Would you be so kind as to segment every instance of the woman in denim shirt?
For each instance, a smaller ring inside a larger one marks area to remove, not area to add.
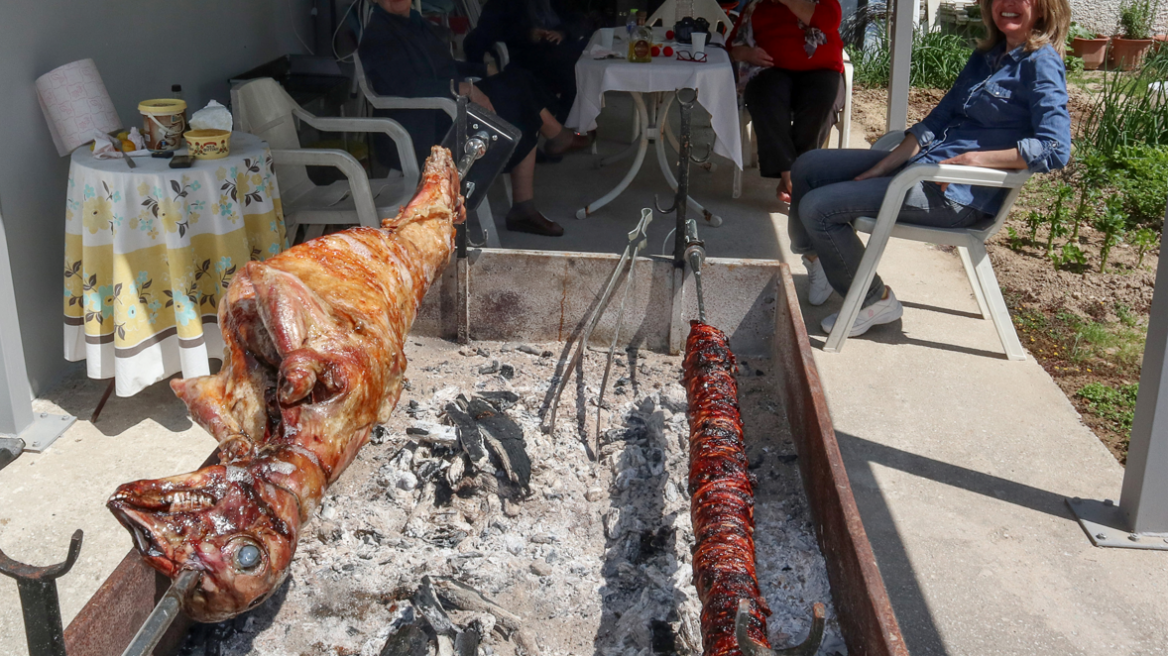
[[[1070,122],[1062,52],[1071,14],[1067,0],[979,0],[988,35],[974,52],[953,87],[925,119],[908,130],[902,143],[889,153],[866,150],[814,150],[799,157],[792,170],[793,188],[789,225],[792,250],[802,255],[810,283],[809,301],[813,306],[823,304],[834,290],[845,297],[865,250],[851,225],[853,219],[877,214],[892,177],[910,164],[938,163],[1045,172],[1065,167],[1070,156]],[[898,220],[907,223],[949,228],[969,226],[996,215],[1007,190],[923,182],[908,191]],[[872,282],[850,336],[862,335],[870,326],[896,321],[904,309],[877,275]],[[827,317],[820,326],[830,334],[839,313]]]

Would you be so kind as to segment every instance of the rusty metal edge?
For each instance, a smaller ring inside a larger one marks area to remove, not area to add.
[[[786,303],[786,316],[776,316],[775,355],[781,365],[779,387],[799,456],[800,470],[815,522],[816,532],[826,563],[839,624],[851,656],[908,656],[908,652],[851,489],[846,469],[839,449],[788,265],[780,265],[780,280],[777,286],[781,299],[777,315],[783,315],[781,304]]]
[[[158,601],[168,589],[172,581],[148,566],[135,549],[131,549],[115,569],[73,619],[65,630],[66,653],[70,656],[121,656]],[[153,656],[174,656],[194,622],[180,613],[153,651]],[[218,463],[218,452],[214,451],[199,468]]]

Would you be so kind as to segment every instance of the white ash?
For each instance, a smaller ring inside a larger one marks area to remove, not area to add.
[[[190,656],[261,654],[275,656],[378,656],[393,631],[419,620],[409,601],[424,576],[448,577],[470,586],[519,618],[532,650],[547,655],[647,656],[652,653],[701,654],[700,607],[692,582],[688,473],[688,429],[680,358],[641,351],[618,354],[605,397],[600,442],[594,445],[598,390],[606,353],[586,353],[583,386],[571,380],[562,398],[555,433],[541,433],[539,412],[548,404],[561,345],[478,343],[460,348],[438,339],[412,338],[407,347],[410,382],[391,421],[331,488],[303,531],[287,584],[256,610],[222,624],[201,626],[188,637],[182,652]],[[752,471],[757,477],[755,513],[757,573],[773,614],[767,623],[773,647],[781,648],[804,639],[813,602],[828,604],[827,636],[820,655],[845,654],[834,615],[823,559],[817,547],[790,437],[770,380],[760,376],[770,363],[753,361],[739,373],[740,394]],[[528,496],[486,460],[476,470],[444,423],[443,408],[458,397],[492,392],[515,401],[504,410],[522,429],[533,468]],[[445,608],[456,627],[465,628],[477,619],[485,631],[478,656],[526,654],[515,632],[490,613]],[[514,368],[510,378],[499,375],[505,363]],[[588,457],[598,447],[598,463]]]

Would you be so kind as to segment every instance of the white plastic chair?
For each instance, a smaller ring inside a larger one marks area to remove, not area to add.
[[[993,321],[1008,359],[1019,361],[1027,358],[1016,333],[985,247],[985,242],[1002,227],[1022,187],[1032,174],[1028,170],[1010,171],[959,165],[927,164],[910,166],[893,178],[876,218],[862,217],[854,222],[855,230],[871,234],[856,275],[846,297],[834,327],[823,350],[827,352],[841,352],[850,328],[854,324],[864,297],[871,284],[884,249],[890,237],[957,247],[978,304],[981,316]],[[919,181],[1005,188],[1010,190],[995,218],[967,228],[948,229],[896,223],[907,191]],[[888,150],[903,141],[903,132],[885,134],[872,148]]]
[[[843,54],[844,70],[844,103],[842,107],[836,114],[835,125],[838,135],[838,148],[847,148],[850,140],[850,131],[853,79],[854,69],[846,50]],[[753,129],[752,120],[743,100],[739,93],[739,114],[741,134],[741,142],[744,148],[743,157],[744,168],[752,168],[758,166],[756,137]],[[735,168],[733,180],[733,190],[732,197],[737,198],[741,197],[742,179],[742,170]]]
[[[733,24],[727,14],[715,0],[693,0],[693,6],[694,18],[705,18],[709,24],[712,32],[717,32],[718,24],[722,24],[727,32],[732,29]],[[661,6],[652,14],[646,22],[647,26],[655,26],[659,21],[668,27],[672,27],[675,22],[676,10],[676,0],[665,0]]]
[[[414,195],[420,176],[410,136],[400,124],[388,118],[329,118],[317,117],[301,108],[276,81],[270,78],[259,78],[231,90],[236,129],[261,137],[270,145],[280,189],[285,221],[291,235],[299,225],[306,225],[305,240],[322,234],[326,225],[360,225],[379,228],[381,218],[392,218]],[[382,132],[393,140],[403,163],[401,172],[391,171],[387,177],[371,180],[362,166],[349,152],[338,149],[301,148],[295,120],[302,121],[315,129],[328,132]],[[340,169],[347,179],[321,186],[315,184],[307,174],[306,166],[328,166]]]
[[[391,109],[432,110],[441,110],[448,114],[452,121],[456,119],[457,105],[451,98],[439,97],[413,98],[377,95],[369,85],[359,55],[354,53],[355,76],[359,87],[366,100],[373,108],[387,110]],[[501,247],[498,230],[488,199],[484,198],[477,209],[476,213],[488,247],[495,248]],[[511,190],[509,177],[503,175],[507,200],[511,203]],[[411,153],[409,158],[412,163],[415,156]]]

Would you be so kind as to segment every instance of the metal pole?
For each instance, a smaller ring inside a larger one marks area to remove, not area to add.
[[[686,234],[686,215],[688,203],[688,187],[692,137],[690,124],[692,109],[697,97],[697,92],[691,88],[684,88],[677,91],[676,95],[680,110],[678,176],[674,209],[676,213],[675,245],[673,258],[675,267],[685,267]],[[667,121],[669,116],[662,116],[660,121]]]
[[[1156,293],[1153,298],[1134,420],[1130,438],[1128,456],[1119,505],[1106,501],[1071,499],[1069,505],[1096,546],[1168,550],[1168,412],[1168,291],[1168,253],[1161,253],[1156,276]]]
[[[904,130],[907,126],[907,115],[914,19],[913,10],[917,5],[914,0],[895,0],[891,23],[891,42],[890,77],[886,131]]]
[[[122,656],[146,656],[150,654],[179,613],[181,608],[181,602],[200,581],[201,574],[188,569],[178,576],[148,617],[124,651]]]
[[[74,416],[33,412],[31,402],[33,397],[27,373],[8,248],[3,219],[0,215],[0,305],[6,309],[0,316],[0,436],[20,437],[25,443],[25,451],[40,452],[46,449],[76,421]]]

